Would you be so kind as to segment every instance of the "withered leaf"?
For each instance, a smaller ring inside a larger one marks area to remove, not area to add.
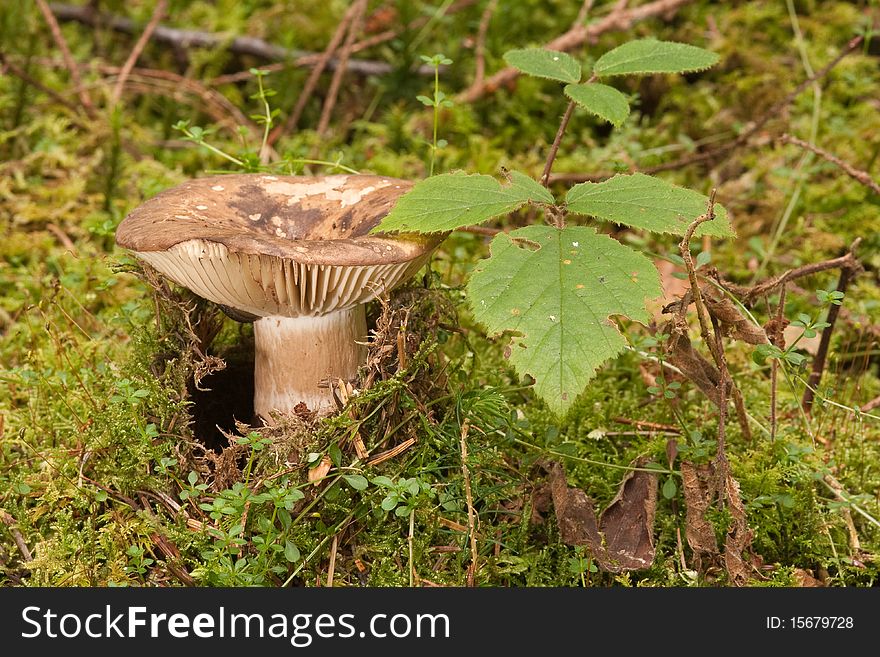
[[[620,570],[634,570],[648,568],[653,562],[655,554],[653,539],[653,531],[656,507],[658,478],[655,473],[642,470],[633,470],[628,472],[616,496],[602,514],[599,523],[599,528],[605,538],[605,546],[610,558],[618,563]],[[644,466],[646,459],[641,457],[631,465],[638,468]]]
[[[593,502],[584,491],[567,485],[564,468],[560,463],[554,462],[549,467],[550,485],[561,540],[568,545],[587,545],[598,565],[604,570],[614,573],[648,568],[653,562],[655,554],[653,534],[657,495],[657,474],[644,471],[630,471],[623,481],[615,498],[603,512],[597,522]],[[633,462],[633,467],[644,466],[644,458]]]
[[[680,466],[683,483],[683,490],[686,503],[686,540],[698,559],[701,555],[718,555],[718,547],[714,527],[705,517],[710,503],[709,480],[711,473],[711,467],[707,464],[699,466],[687,461],[681,461]]]

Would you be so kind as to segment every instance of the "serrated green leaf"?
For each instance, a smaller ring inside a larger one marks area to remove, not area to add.
[[[604,54],[595,64],[593,73],[600,77],[630,74],[635,75],[644,75],[656,73],[680,73],[704,70],[719,62],[719,56],[715,53],[692,45],[674,42],[661,41],[651,38],[628,42]]]
[[[637,173],[629,175],[618,175],[599,183],[583,183],[576,185],[569,190],[566,197],[567,210],[571,213],[588,215],[604,220],[656,232],[683,235],[690,224],[707,210],[708,198],[692,190],[675,186],[660,179]],[[730,226],[725,208],[716,202],[714,207],[716,218],[698,227],[695,235],[733,236],[734,232]]]
[[[595,83],[588,84],[568,85],[564,88],[565,95],[577,104],[591,113],[611,123],[617,127],[621,126],[629,114],[630,108],[627,99],[621,92],[614,88],[606,85]]]
[[[580,63],[573,57],[564,52],[535,48],[509,50],[503,56],[507,64],[526,74],[537,77],[545,78],[567,83],[575,83],[580,81],[582,72]]]
[[[510,213],[530,201],[552,204],[555,200],[548,190],[524,174],[512,170],[510,174],[510,184],[504,186],[496,179],[488,175],[476,174],[471,175],[459,172],[434,176],[416,183],[412,189],[401,197],[391,211],[372,232],[410,232],[433,233],[450,231],[464,226],[482,223],[497,216]]]
[[[531,375],[535,380],[535,391],[556,414],[563,414],[583,390],[600,365],[625,349],[626,341],[609,317],[621,315],[643,322],[650,320],[644,306],[645,299],[660,296],[661,290],[658,273],[649,258],[588,227],[575,226],[562,229],[534,225],[496,236],[491,243],[491,256],[479,263],[468,284],[468,298],[476,319],[493,335],[507,331],[515,332],[505,353],[520,376]]]

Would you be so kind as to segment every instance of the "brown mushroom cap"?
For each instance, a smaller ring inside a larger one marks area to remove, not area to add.
[[[368,301],[416,272],[446,235],[368,235],[412,184],[408,181],[372,175],[280,176],[261,174],[222,175],[192,180],[154,196],[128,215],[117,230],[116,241],[179,284],[216,303],[258,316],[280,316],[320,315]]]

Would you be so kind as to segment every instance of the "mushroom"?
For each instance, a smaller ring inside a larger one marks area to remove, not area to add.
[[[116,242],[178,284],[219,305],[234,319],[254,322],[255,350],[255,413],[271,422],[271,410],[290,414],[300,402],[322,413],[334,408],[331,389],[319,386],[322,380],[352,380],[366,358],[366,332],[365,303],[417,273],[445,235],[368,235],[413,183],[373,175],[291,176],[243,174],[217,176],[192,180],[157,195],[134,210],[121,223],[116,234]]]

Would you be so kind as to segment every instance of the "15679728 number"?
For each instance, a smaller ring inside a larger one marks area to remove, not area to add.
[[[768,616],[766,619],[766,625],[767,629],[789,629],[802,630],[817,629],[821,630],[854,629],[854,618],[851,616],[794,616],[783,618],[776,616]]]

